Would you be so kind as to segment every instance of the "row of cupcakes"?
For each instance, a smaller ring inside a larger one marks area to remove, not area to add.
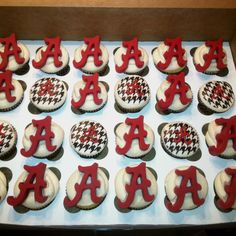
[[[88,74],[98,73],[101,75],[108,73],[108,67],[109,57],[108,50],[102,45],[99,35],[92,38],[84,38],[84,43],[78,47],[75,51],[73,62],[74,67]],[[54,38],[44,38],[45,44],[36,51],[35,57],[32,61],[32,65],[37,69],[49,74],[66,75],[69,71],[69,55],[65,47],[61,45],[61,40],[59,36]],[[216,74],[220,76],[224,76],[228,73],[226,52],[223,48],[223,40],[219,39],[214,41],[207,41],[199,47],[191,49],[191,54],[193,57],[193,62],[198,72],[209,74]],[[174,39],[167,39],[152,50],[153,61],[157,69],[164,73],[173,74],[183,71],[187,72],[187,51],[183,48],[181,38],[178,37]],[[114,50],[114,54],[115,68],[117,73],[136,74],[143,75],[147,73],[148,65],[148,55],[144,48],[140,47],[136,37],[129,41],[123,41],[121,46]],[[19,75],[26,73],[29,69],[30,54],[27,46],[17,41],[14,33],[8,37],[4,38],[0,38],[0,71],[10,70]]]
[[[175,113],[184,111],[192,103],[193,95],[190,85],[186,81],[185,74],[182,72],[176,75],[168,75],[166,79],[161,83],[156,93],[156,109],[159,113],[164,114]],[[78,81],[74,86],[72,94],[71,106],[74,113],[95,112],[103,108],[107,102],[109,86],[103,81],[99,81],[99,76],[97,73],[92,75],[83,75],[81,80]],[[115,103],[115,107],[117,111],[123,113],[138,112],[144,108],[148,103],[150,99],[150,89],[148,83],[143,77],[136,75],[130,75],[118,81],[114,88]],[[36,114],[43,112],[50,112],[58,109],[66,102],[68,86],[66,82],[57,78],[43,78],[36,81],[30,90],[30,103],[28,107],[31,113]],[[228,82],[222,81],[209,81],[200,87],[198,93],[199,111],[204,114],[221,113],[227,111],[233,106],[235,99],[234,93],[232,87]],[[12,79],[12,71],[6,71],[0,74],[0,111],[8,111],[14,109],[22,102],[24,95],[24,91],[26,88],[26,83],[20,80]]]

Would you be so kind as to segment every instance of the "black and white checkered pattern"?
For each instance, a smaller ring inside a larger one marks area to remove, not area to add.
[[[150,90],[148,84],[142,77],[136,76],[128,76],[128,77],[121,79],[120,83],[118,84],[117,91],[118,94],[124,102],[135,104],[144,102],[148,100],[150,95]],[[137,91],[136,89],[135,92],[131,94],[127,94],[128,89],[129,91],[130,85],[135,81],[136,79],[136,81],[140,87],[140,91],[138,91],[142,93],[141,97]]]
[[[199,147],[199,137],[196,130],[190,125],[186,123],[182,122],[173,122],[166,125],[165,125],[162,131],[161,137],[164,148],[170,155],[173,155],[180,158],[184,158],[192,156],[192,155],[198,151]],[[183,138],[178,142],[175,140],[179,138],[178,133],[181,129],[181,128],[186,130],[185,131],[190,135]],[[185,140],[183,139],[186,138]],[[187,143],[190,142],[189,144]]]
[[[210,81],[204,85],[204,86],[202,91],[200,95],[199,93],[200,99],[205,100],[204,104],[208,106],[207,107],[214,109],[217,113],[218,110],[219,112],[228,110],[233,104],[234,102],[234,94],[231,86],[229,83],[222,81]],[[223,96],[220,96],[218,95],[214,97],[213,92],[217,86],[220,86],[223,92]]]
[[[0,128],[2,125],[1,133],[5,134],[3,135],[0,134],[0,156],[4,155],[7,152],[15,145],[17,137],[16,138],[16,133],[14,129],[11,124],[8,123],[3,121],[0,121]]]
[[[83,121],[71,127],[71,134],[70,138],[72,147],[76,150],[75,151],[82,155],[86,155],[91,156],[95,155],[99,153],[104,149],[106,145],[108,140],[107,135],[107,133],[103,126],[99,123],[92,121]],[[96,142],[93,142],[93,141],[86,138],[88,134],[88,132],[87,131],[92,127],[94,127],[95,132],[96,132],[94,136],[92,137],[96,139]],[[82,142],[81,137],[83,139],[83,136],[85,140],[86,141]]]
[[[39,104],[47,106],[55,106],[58,104],[59,104],[63,103],[66,97],[65,97],[67,90],[65,85],[61,80],[54,78],[45,78],[38,80],[32,87],[30,92],[31,94],[31,102],[36,105]],[[51,96],[48,92],[41,96],[38,94],[41,89],[41,88],[49,79],[53,85],[53,89],[52,91],[56,93],[52,95]]]

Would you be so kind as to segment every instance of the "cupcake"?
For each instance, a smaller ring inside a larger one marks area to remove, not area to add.
[[[107,194],[109,187],[109,181],[104,169],[99,167],[97,163],[92,164],[94,165],[88,166],[78,166],[78,168],[69,178],[66,184],[66,196],[64,200],[64,204],[67,209],[74,208],[85,210],[93,209],[99,206],[104,200]]]
[[[22,138],[23,147],[21,150],[21,154],[26,157],[35,156],[33,157],[41,158],[54,159],[61,150],[64,137],[64,132],[62,128],[57,124],[53,122],[52,121],[52,117],[48,116],[46,118],[39,120],[32,120],[32,124],[31,122],[25,129],[23,139]]]
[[[138,46],[138,40],[139,39],[135,38],[129,41],[123,41],[122,46],[118,48],[114,51],[114,54],[115,68],[118,73],[132,74],[137,75],[142,75],[142,74],[146,68],[147,70],[148,62],[148,55],[146,51],[142,48]]]
[[[163,114],[176,113],[184,111],[192,102],[193,96],[191,88],[185,81],[184,73],[182,72],[178,75],[169,75],[166,80],[163,81],[157,91],[156,96],[157,101],[156,108],[157,111]]]
[[[59,179],[55,173],[43,163],[39,163],[38,165],[32,166],[24,165],[24,170],[18,178],[16,182],[14,187],[13,196],[9,196],[7,199],[8,204],[15,207],[19,207],[22,206],[29,210],[39,210],[44,208],[48,206],[56,197],[59,190]]]
[[[54,111],[58,109],[65,103],[67,95],[67,86],[63,81],[56,78],[44,78],[35,82],[35,84],[31,87],[30,92],[30,101],[33,107],[40,112],[49,112]]]
[[[120,169],[115,178],[115,187],[117,206],[120,209],[131,209],[138,210],[143,209],[151,205],[155,199],[157,195],[157,180],[151,168],[147,167],[145,163],[140,163],[142,164],[130,166]]]
[[[230,166],[219,172],[216,176],[214,180],[214,190],[216,195],[215,198],[215,203],[217,208],[222,211],[225,212],[231,211],[236,209],[235,187],[236,179],[236,167],[234,166]]]
[[[6,176],[2,170],[0,168],[0,205],[1,203],[5,198],[7,194],[8,190],[8,180]]]
[[[98,74],[94,74],[94,75],[87,76],[83,75],[81,80],[77,82],[74,86],[72,96],[72,102],[71,100],[72,109],[79,111],[86,112],[95,112],[103,108],[107,102],[108,96],[107,89],[104,83],[99,81],[98,80]]]
[[[228,83],[224,81],[210,81],[201,86],[198,92],[198,99],[199,103],[198,106],[199,110],[201,113],[209,115],[215,113],[221,113],[225,112],[231,108],[233,106],[235,99],[234,93],[231,85]]]
[[[8,70],[0,74],[0,112],[4,112],[9,111],[14,109],[20,105],[24,97],[24,89],[21,83],[17,80],[12,78],[12,72]]]
[[[152,52],[153,60],[154,64],[158,70],[164,73],[170,74],[174,74],[178,73],[182,71],[186,68],[187,64],[187,55],[186,51],[182,46],[182,41],[180,37],[173,39],[167,39],[159,44],[158,47],[154,48]]]
[[[0,118],[0,160],[8,160],[14,157],[17,151],[16,147],[17,141],[17,133],[15,129],[8,121],[2,120]]]
[[[115,129],[116,141],[116,151],[118,154],[133,158],[141,158],[145,155],[149,153],[153,147],[155,136],[154,138],[154,133],[152,129],[146,124],[145,124],[143,120],[145,118],[142,116],[137,117],[139,118],[126,118],[125,122],[118,124]]]
[[[65,75],[69,72],[70,68],[68,64],[69,62],[69,55],[65,47],[61,45],[61,41],[60,37],[57,37],[53,38],[46,38],[44,39],[45,43],[45,45],[41,47],[36,51],[36,55],[34,60],[32,62],[32,66],[33,64],[34,68],[39,69],[44,72],[48,74],[55,74],[61,76]]]
[[[177,213],[182,210],[191,210],[196,208],[204,204],[206,197],[208,193],[208,184],[204,174],[200,169],[194,166],[181,166],[169,172],[165,179],[165,190],[166,194],[165,203],[166,207],[169,211]]]
[[[219,39],[215,41],[206,41],[205,44],[204,44],[193,50],[193,60],[196,70],[203,73],[207,74],[212,75],[218,74],[219,75],[225,70],[227,70],[227,57],[226,52],[223,48],[223,39]]]
[[[212,121],[208,124],[205,136],[206,143],[208,147],[209,153],[214,156],[218,156],[227,159],[231,159],[236,157],[236,126],[236,116],[233,116],[227,119],[225,118],[219,118]]]
[[[133,76],[129,76],[124,78],[117,82],[117,83],[114,90],[116,104],[121,111],[126,112],[137,112],[141,110],[148,103],[150,99],[150,91],[149,86],[145,79],[141,77],[136,75]]]
[[[93,121],[86,120],[80,122],[72,127],[70,133],[70,144],[73,149],[82,157],[87,158],[96,158],[107,146],[108,140],[107,133],[105,129],[100,123]]]
[[[107,50],[105,46],[103,46],[100,42],[100,36],[96,36],[92,38],[84,38],[84,44],[79,47],[75,50],[75,53],[73,63],[74,67],[81,70],[82,72],[90,74],[98,73],[101,75],[103,75],[108,67],[109,55]]]
[[[175,158],[182,159],[195,160],[195,155],[199,154],[200,151],[199,138],[198,134],[194,127],[193,127],[189,124],[188,123],[175,121],[176,122],[165,123],[161,131],[161,144],[164,150],[170,155]]]
[[[11,71],[18,75],[22,75],[28,72],[29,70],[29,64],[30,54],[28,48],[23,43],[17,42],[15,34],[14,33],[9,36],[10,37],[4,38],[0,38],[0,71],[10,70]]]

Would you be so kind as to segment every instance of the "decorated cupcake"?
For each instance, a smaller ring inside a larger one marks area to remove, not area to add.
[[[236,209],[236,198],[235,194],[236,174],[236,166],[230,166],[219,172],[216,176],[214,180],[214,190],[216,195],[215,198],[215,202],[216,206],[220,211],[227,212]]]
[[[135,75],[142,75],[148,67],[148,55],[146,51],[142,48],[138,46],[138,39],[136,38],[131,39],[133,40],[127,41],[123,41],[122,46],[116,49],[114,52],[115,68],[118,73],[123,73]]]
[[[207,130],[206,128],[205,137],[206,143],[208,147],[209,153],[214,156],[218,156],[227,159],[232,159],[236,158],[236,116],[233,116],[229,118],[219,118],[212,121],[207,125]]]
[[[90,74],[99,73],[99,75],[103,75],[106,71],[108,68],[109,55],[107,50],[105,46],[103,46],[100,42],[100,36],[96,36],[92,38],[84,38],[84,44],[75,50],[75,54],[73,62],[74,67],[81,70],[82,72]]]
[[[8,204],[12,206],[16,209],[20,207],[24,207],[28,210],[39,210],[48,206],[56,197],[59,190],[59,179],[57,175],[49,168],[44,163],[40,163],[35,166],[24,165],[24,170],[18,178],[16,182],[14,187],[13,196],[9,196],[7,199]]]
[[[225,51],[223,48],[223,39],[219,39],[215,41],[206,41],[205,44],[191,50],[191,54],[193,55],[193,60],[196,70],[203,73],[211,75],[215,75],[224,76],[228,74],[227,61],[227,56]]]
[[[158,70],[164,73],[170,74],[174,74],[178,73],[182,71],[186,68],[187,64],[187,55],[186,51],[182,46],[182,41],[180,37],[173,39],[167,39],[163,42],[160,43],[157,47],[153,49],[152,53],[154,64]]]
[[[72,107],[72,110],[76,111],[89,112],[95,112],[103,108],[107,102],[108,97],[106,85],[102,82],[98,81],[98,74],[94,74],[94,75],[87,76],[83,75],[81,80],[77,82],[74,86],[72,95],[72,99],[71,103]]]
[[[64,132],[62,128],[57,124],[53,122],[52,121],[52,117],[48,116],[46,118],[39,120],[32,120],[32,123],[28,125],[25,129],[24,136],[22,141],[23,143],[23,147],[21,150],[21,154],[26,157],[30,157],[33,156],[39,158],[55,159],[62,151],[62,145],[64,137]]]
[[[0,38],[0,71],[4,71],[9,70],[13,72],[18,75],[22,75],[28,72],[29,70],[29,64],[30,54],[28,48],[22,43],[17,42],[15,34],[13,33],[8,37],[4,38]]]
[[[66,196],[64,200],[64,205],[66,209],[74,211],[76,210],[88,210],[93,209],[99,206],[104,200],[107,194],[109,187],[109,176],[107,176],[107,171],[103,168],[99,167],[97,163],[95,163],[90,166],[78,166],[77,170],[70,176],[67,182],[66,187]]]
[[[183,72],[182,72],[178,75],[169,75],[166,80],[163,81],[157,91],[156,96],[157,101],[156,108],[157,111],[163,114],[176,113],[184,111],[192,102],[193,96],[191,89],[191,88],[185,81],[185,76]]]
[[[183,210],[191,210],[196,208],[204,204],[206,197],[208,193],[208,184],[204,174],[200,169],[194,166],[181,166],[169,172],[165,179],[165,190],[166,194],[165,203],[166,207],[169,211],[177,213]]]
[[[198,92],[198,100],[199,102],[198,107],[200,112],[204,114],[209,115],[215,113],[221,113],[225,112],[230,109],[233,105],[235,100],[235,96],[231,85],[228,83],[224,81],[210,81],[201,86]]]
[[[151,168],[147,167],[145,163],[142,163],[138,165],[128,166],[121,169],[117,174],[115,180],[116,202],[118,209],[129,209],[138,210],[143,209],[151,205],[155,199],[157,195],[157,177]]]
[[[98,157],[101,153],[107,146],[108,140],[107,133],[105,129],[100,123],[93,121],[85,120],[85,121],[78,122],[80,123],[74,125],[71,129],[70,138],[70,144],[73,149],[82,157],[87,158],[94,158]]]
[[[12,176],[12,172],[7,168],[3,167],[1,168],[0,169],[0,204],[2,203],[5,198],[7,194],[8,190],[8,186],[9,182],[10,181]]]
[[[141,77],[136,75],[133,76],[129,76],[124,78],[117,82],[117,83],[114,90],[115,92],[115,98],[116,104],[121,111],[126,112],[137,112],[141,110],[146,105],[147,105],[150,99],[150,91],[148,83]]]
[[[144,117],[142,116],[137,117],[139,118],[126,118],[125,122],[118,124],[115,129],[116,141],[116,151],[118,154],[127,156],[133,158],[141,158],[145,155],[149,153],[153,147],[154,141],[154,133],[152,129],[146,124],[144,122]]]
[[[69,55],[65,47],[61,45],[61,41],[60,37],[57,37],[53,38],[46,38],[44,39],[45,45],[41,47],[36,51],[36,55],[34,60],[32,62],[32,66],[33,64],[34,68],[39,69],[44,72],[50,74],[56,74],[60,76],[62,76],[68,73],[70,69],[69,64],[68,66],[69,60]]]
[[[0,112],[4,112],[9,111],[14,109],[20,105],[24,97],[24,91],[26,88],[26,86],[24,82],[23,81],[19,81],[15,79],[12,78],[12,72],[8,70],[0,74]]]
[[[0,160],[8,160],[12,158],[16,155],[17,149],[16,150],[17,138],[17,133],[15,129],[8,121],[2,120],[0,118]]]
[[[44,78],[35,82],[35,84],[31,87],[30,92],[30,101],[31,103],[29,109],[32,110],[37,110],[38,113],[43,112],[49,112],[54,111],[58,109],[64,104],[66,100],[68,87],[67,86],[64,81],[60,80],[56,78]]]

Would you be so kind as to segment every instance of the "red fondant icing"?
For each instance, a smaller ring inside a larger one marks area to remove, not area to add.
[[[92,141],[90,142],[97,143],[98,143],[97,134],[96,128],[93,126],[89,127],[86,131],[83,132],[83,136],[80,137],[80,140],[82,143]]]
[[[233,144],[233,148],[236,152],[236,116],[232,116],[232,117],[228,119],[222,118],[216,119],[215,122],[217,125],[222,126],[222,129],[220,133],[216,135],[216,142],[217,140],[216,146],[210,146],[209,149],[210,154],[214,155],[215,156],[222,154],[225,150],[227,146],[229,140],[232,140]]]
[[[82,78],[85,83],[86,83],[84,88],[79,90],[80,94],[80,100],[76,102],[72,99],[71,103],[73,107],[77,108],[81,107],[84,103],[86,99],[87,95],[91,94],[93,95],[94,103],[98,105],[99,105],[104,101],[98,97],[98,95],[101,91],[101,88],[99,87],[98,80],[98,73],[95,74],[87,76],[83,75]]]
[[[155,196],[150,194],[149,195],[148,189],[151,185],[151,181],[147,178],[146,171],[146,164],[144,163],[142,163],[137,166],[133,167],[126,167],[125,169],[126,173],[131,175],[130,183],[125,185],[125,187],[127,194],[126,200],[123,203],[119,198],[118,201],[118,206],[123,209],[128,208],[130,207],[134,199],[136,191],[139,190],[143,191],[142,192],[143,198],[146,202],[150,202],[153,201]]]
[[[182,67],[184,67],[187,63],[186,59],[185,61],[184,59],[185,49],[182,48],[182,41],[180,37],[178,37],[174,39],[166,39],[164,42],[165,45],[168,46],[168,49],[163,55],[165,59],[165,61],[163,64],[161,61],[157,63],[156,67],[160,70],[165,70],[170,64],[173,58],[175,57],[179,66]]]
[[[167,209],[173,212],[177,212],[180,211],[183,204],[184,203],[185,195],[191,193],[193,203],[197,206],[199,206],[203,204],[205,200],[206,199],[201,199],[198,194],[198,191],[202,189],[202,186],[198,183],[197,178],[197,168],[191,165],[188,169],[184,170],[182,170],[176,169],[175,172],[177,176],[181,176],[181,181],[180,185],[175,187],[174,191],[176,195],[176,202],[172,204],[169,200],[166,205]]]
[[[6,98],[8,102],[14,102],[16,98],[16,97],[11,95],[11,91],[14,91],[15,88],[13,84],[12,83],[12,72],[8,70],[4,71],[6,72],[0,73],[0,92],[6,93],[5,94]]]
[[[81,199],[85,190],[90,190],[91,198],[94,203],[97,204],[101,202],[103,197],[101,197],[97,196],[97,192],[96,192],[101,186],[101,184],[99,180],[98,179],[98,164],[96,163],[92,164],[94,165],[88,166],[78,166],[78,170],[83,173],[83,176],[80,182],[81,183],[76,183],[74,187],[76,191],[76,194],[72,200],[71,200],[67,197],[65,197],[64,202],[65,206],[69,207],[73,207],[77,205],[77,204]]]
[[[188,140],[188,138],[190,135],[190,133],[188,132],[186,127],[181,127],[180,130],[177,130],[174,132],[176,135],[173,141],[177,144],[180,142],[184,143],[188,145],[190,145],[192,142],[192,140]]]
[[[20,191],[18,196],[14,197],[10,195],[7,199],[8,204],[14,206],[18,206],[22,204],[26,199],[29,193],[29,192],[34,191],[34,198],[36,202],[42,203],[46,201],[48,197],[43,195],[43,189],[47,188],[47,184],[44,179],[46,167],[46,164],[42,163],[37,164],[39,165],[33,166],[24,165],[24,168],[28,173],[27,177],[24,182],[19,183],[19,187]]]
[[[0,136],[2,140],[0,140],[0,145],[4,144],[3,143],[3,139],[5,138],[5,132],[3,132],[3,128],[4,128],[3,124],[0,124]]]
[[[57,146],[53,145],[52,144],[52,140],[55,136],[51,129],[51,119],[53,119],[49,116],[47,116],[47,117],[41,120],[32,120],[32,122],[33,126],[37,129],[35,134],[30,136],[31,146],[28,151],[23,148],[21,150],[21,154],[26,157],[29,157],[35,154],[39,145],[41,141],[44,141],[46,146],[47,150],[51,152],[55,150]]]
[[[47,80],[45,83],[40,85],[40,90],[38,91],[38,95],[41,96],[45,96],[43,95],[49,94],[49,96],[54,96],[57,92],[55,91],[54,84],[50,81],[52,80]]]
[[[60,47],[61,41],[60,37],[57,37],[53,38],[45,38],[44,40],[47,47],[45,51],[41,50],[41,58],[38,62],[35,60],[32,61],[33,66],[38,69],[42,68],[46,63],[46,62],[49,57],[53,57],[54,62],[53,60],[55,66],[58,67],[62,66],[62,61],[60,61],[60,56],[61,58],[62,54]]]
[[[217,205],[222,209],[226,210],[231,209],[236,200],[236,169],[226,168],[225,170],[226,174],[230,176],[231,177],[230,182],[225,185],[224,188],[224,189],[227,194],[227,199],[225,200],[218,199],[217,201]]]
[[[123,47],[127,48],[126,53],[127,54],[122,54],[122,58],[123,64],[120,66],[116,65],[115,67],[117,72],[119,73],[126,72],[124,71],[128,68],[128,64],[130,59],[134,59],[135,63],[135,64],[138,68],[142,68],[143,64],[144,66],[144,61],[142,61],[140,57],[142,56],[142,54],[141,50],[138,49],[138,40],[135,36],[135,38],[129,41],[123,41],[122,46],[123,44]]]
[[[220,86],[219,84],[215,86],[213,90],[211,95],[211,99],[217,99],[218,97],[226,99],[229,99],[229,97],[224,94],[224,90],[223,89],[221,86],[221,84]]]
[[[124,147],[121,147],[117,145],[116,148],[117,153],[123,155],[121,154],[126,154],[129,150],[131,146],[134,139],[138,139],[139,143],[139,148],[142,150],[146,150],[149,148],[150,144],[146,144],[145,141],[145,137],[147,136],[147,132],[144,128],[144,123],[143,121],[144,117],[142,116],[138,116],[140,117],[132,119],[130,118],[126,118],[125,123],[130,126],[129,133],[126,133],[124,136],[125,143]]]
[[[169,108],[174,100],[175,95],[179,95],[179,99],[183,105],[185,105],[191,102],[191,99],[187,97],[187,92],[188,92],[190,88],[189,87],[185,82],[185,75],[183,72],[177,75],[168,75],[167,80],[170,84],[169,88],[164,92],[166,99],[164,100],[162,99],[157,102],[157,108],[164,111],[165,110]]]
[[[8,37],[4,38],[0,38],[0,43],[4,45],[4,51],[2,52],[0,52],[0,56],[2,60],[0,64],[0,70],[4,71],[8,65],[9,59],[10,56],[14,56],[15,60],[18,64],[23,64],[25,60],[24,58],[20,56],[21,50],[21,49],[17,44],[16,37],[14,33]]]
[[[209,47],[209,52],[203,56],[204,62],[205,62],[203,66],[199,65],[201,64],[196,64],[196,67],[197,71],[202,72],[206,71],[210,65],[213,59],[214,60],[215,60],[217,64],[217,68],[220,70],[226,68],[227,66],[228,65],[224,64],[223,60],[225,56],[225,54],[223,50],[223,40],[221,39],[219,39],[215,41],[208,41],[204,44],[208,47]]]
[[[143,96],[144,94],[142,90],[143,89],[141,85],[138,83],[137,79],[134,80],[130,83],[127,84],[127,89],[126,94],[129,95],[137,93],[139,97],[140,96]]]
[[[102,55],[102,52],[100,48],[100,36],[96,36],[92,38],[84,38],[84,41],[86,45],[87,43],[87,47],[86,49],[81,51],[81,55],[82,57],[80,61],[78,62],[75,60],[73,60],[73,64],[75,68],[80,68],[84,67],[87,62],[88,58],[88,57],[92,56],[94,59],[94,63],[97,67],[102,65],[103,61],[98,58]]]

